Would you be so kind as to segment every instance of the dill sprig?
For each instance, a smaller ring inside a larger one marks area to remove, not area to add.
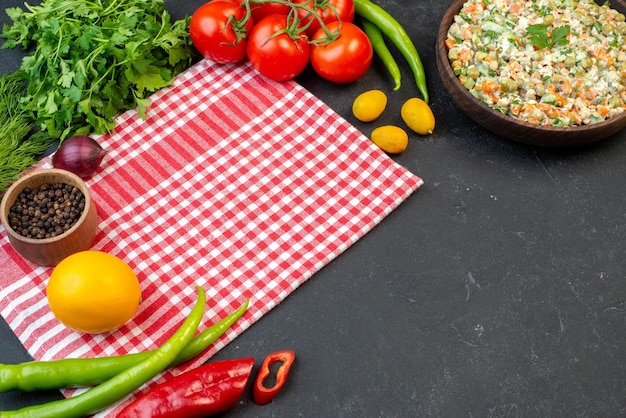
[[[33,165],[37,163],[39,158],[55,140],[45,132],[41,131],[33,132],[35,125],[35,118],[21,105],[21,100],[26,93],[26,85],[21,73],[17,72],[0,76],[0,197],[21,174]]]

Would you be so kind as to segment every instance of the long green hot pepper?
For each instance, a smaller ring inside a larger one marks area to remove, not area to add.
[[[374,50],[377,55],[381,60],[394,81],[394,91],[398,91],[401,86],[401,72],[393,56],[385,43],[381,30],[375,25],[362,17],[361,22],[364,30],[371,42]]]
[[[197,286],[198,299],[190,314],[179,328],[160,348],[156,350],[146,359],[125,370],[103,383],[79,395],[69,398],[29,407],[13,411],[0,412],[0,418],[16,417],[29,418],[65,418],[80,417],[92,414],[116,402],[138,388],[170,365],[183,349],[191,340],[203,316],[206,300],[205,291]]]
[[[116,356],[92,358],[76,358],[47,361],[34,361],[17,364],[0,364],[0,394],[11,390],[32,391],[58,389],[71,387],[90,386],[104,382],[121,372],[150,357],[153,351]],[[245,313],[248,307],[249,300],[247,299],[238,309],[193,338],[185,348],[181,351],[172,364],[172,366],[183,363],[197,356],[221,336]]]
[[[395,45],[406,60],[412,70],[417,86],[423,97],[424,101],[428,103],[429,99],[424,69],[418,51],[410,38],[404,29],[395,18],[382,8],[368,0],[354,0],[355,10],[356,14],[376,25]]]

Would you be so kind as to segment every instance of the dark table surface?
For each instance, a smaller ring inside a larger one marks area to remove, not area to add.
[[[382,0],[378,2],[402,23],[420,51],[426,69],[432,107],[437,119],[436,133],[428,137],[411,136],[408,150],[394,159],[424,179],[425,184],[385,220],[215,356],[214,360],[253,356],[259,362],[271,351],[290,348],[297,352],[297,362],[282,393],[270,405],[255,406],[248,391],[226,416],[257,417],[396,417],[425,416],[456,417],[614,417],[626,415],[626,203],[626,132],[583,148],[555,150],[529,147],[499,138],[471,121],[455,106],[438,77],[434,53],[435,34],[442,16],[452,1]],[[326,83],[309,70],[297,80],[368,135],[373,125],[359,123],[351,115],[351,102],[358,93],[374,87],[387,91],[391,102],[379,123],[402,124],[398,111],[403,100],[418,95],[407,66],[400,60],[405,85],[394,93],[389,78],[377,60],[363,79],[348,85]],[[30,359],[3,320],[0,325],[0,362],[11,363]],[[15,392],[0,394],[0,411],[60,397],[57,392],[31,394]],[[0,53],[0,73],[16,70],[22,53],[3,49]],[[167,2],[175,19],[192,13],[203,1]],[[2,7],[23,5],[22,0],[3,0]]]

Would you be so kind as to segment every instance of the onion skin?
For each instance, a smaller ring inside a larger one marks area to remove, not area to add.
[[[63,141],[53,156],[52,161],[54,168],[63,169],[71,172],[82,178],[87,178],[94,174],[99,167],[106,152],[94,139],[88,136],[81,135],[68,138]]]

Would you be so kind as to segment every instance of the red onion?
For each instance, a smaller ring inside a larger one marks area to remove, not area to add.
[[[64,169],[72,172],[82,178],[87,178],[96,172],[106,152],[92,137],[80,135],[68,138],[63,141],[53,156],[52,161],[54,168]]]

